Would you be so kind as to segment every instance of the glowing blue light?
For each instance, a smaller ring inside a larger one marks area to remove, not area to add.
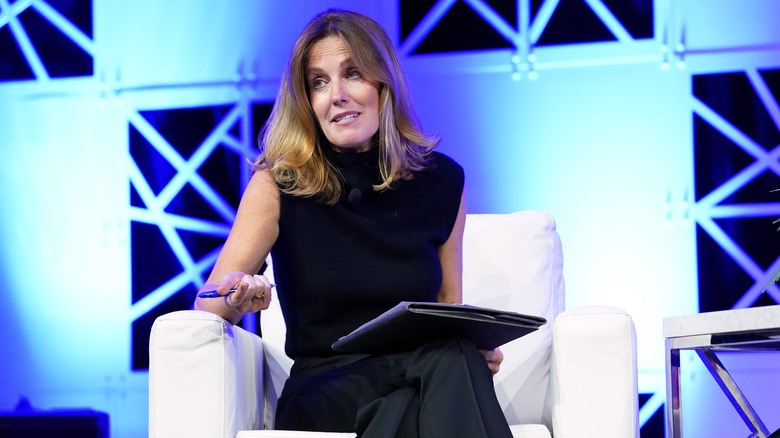
[[[354,8],[378,19],[394,38],[398,33],[396,3],[296,2],[242,0],[217,8],[208,0],[192,0],[185,9],[171,2],[95,0],[92,38],[46,1],[0,1],[0,27],[9,30],[34,79],[0,83],[0,141],[4,155],[0,163],[3,213],[0,225],[0,285],[6,311],[0,327],[5,362],[0,384],[0,410],[10,410],[22,393],[40,408],[89,406],[110,412],[114,438],[146,435],[146,374],[130,372],[130,324],[185,286],[199,284],[216,257],[217,249],[197,259],[189,254],[176,230],[186,230],[212,236],[225,236],[236,211],[196,170],[218,145],[245,156],[254,142],[250,132],[227,132],[238,120],[246,130],[251,99],[271,100],[295,35],[313,14],[329,6]],[[483,0],[464,2],[514,47],[506,50],[424,56],[412,54],[457,1],[438,0],[399,46],[424,128],[442,134],[441,150],[457,159],[466,169],[470,213],[499,213],[525,209],[548,209],[556,219],[563,240],[568,308],[584,304],[609,304],[629,310],[638,326],[640,390],[652,395],[640,412],[640,422],[649,421],[664,400],[661,317],[698,311],[694,228],[699,225],[755,282],[735,306],[751,305],[780,259],[764,270],[715,223],[716,218],[780,214],[778,204],[723,206],[721,202],[765,172],[780,174],[780,145],[768,151],[690,93],[691,75],[742,69],[773,122],[780,127],[780,108],[757,69],[777,65],[779,2],[719,2],[720,8],[667,9],[672,2],[655,2],[655,38],[637,42],[602,0],[585,1],[617,42],[536,47],[561,0],[543,0],[534,17],[522,16],[517,30]],[[692,200],[692,117],[694,113],[753,158],[754,162],[697,201]],[[133,305],[130,296],[129,221],[158,224],[183,270]],[[216,105],[231,105],[231,111],[192,157],[184,160],[138,111]],[[94,76],[54,79],[17,16],[27,8],[42,16],[60,34],[94,59]],[[132,124],[176,170],[176,177],[156,196],[128,154],[128,129]],[[165,207],[187,183],[225,220],[224,224],[165,213]],[[130,207],[128,185],[132,184],[146,208]],[[772,285],[767,293],[778,301],[780,288]],[[685,24],[685,43],[674,32]]]

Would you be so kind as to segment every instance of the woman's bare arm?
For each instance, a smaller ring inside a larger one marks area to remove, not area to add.
[[[271,297],[271,286],[264,276],[256,275],[270,251],[278,236],[280,201],[279,190],[270,173],[266,170],[255,172],[244,192],[236,217],[228,238],[206,283],[201,290],[217,289],[220,294],[225,295],[232,287],[238,287],[238,291],[223,298],[196,298],[194,309],[210,311],[233,323],[238,322],[245,313],[259,311],[268,307]]]

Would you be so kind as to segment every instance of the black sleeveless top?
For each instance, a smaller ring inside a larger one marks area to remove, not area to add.
[[[377,147],[368,151],[355,154],[332,153],[330,158],[342,175],[343,187],[341,199],[336,205],[329,206],[319,202],[317,198],[281,194],[279,235],[272,249],[275,282],[287,329],[285,351],[290,357],[335,355],[330,345],[344,335],[402,301],[436,301],[442,280],[442,272],[437,250],[448,238],[456,219],[464,183],[463,169],[454,161],[443,154],[434,153],[431,169],[414,173],[412,180],[400,181],[395,188],[381,192],[373,191],[371,185],[379,181]]]

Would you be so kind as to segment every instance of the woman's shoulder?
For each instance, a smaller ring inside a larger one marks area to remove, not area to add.
[[[269,169],[265,168],[255,170],[243,192],[242,202],[247,202],[266,199],[278,200],[280,190],[274,178]]]
[[[433,151],[430,169],[446,175],[463,177],[464,171],[461,165],[451,157],[443,153],[437,151]]]
[[[257,189],[264,190],[273,190],[273,188],[277,188],[277,183],[271,171],[268,167],[263,167],[261,168],[255,168],[248,183],[247,187],[251,186]]]
[[[430,156],[428,166],[425,170],[416,172],[413,178],[419,180],[419,183],[428,188],[437,187],[445,192],[456,192],[459,194],[463,187],[465,182],[465,177],[464,170],[461,165],[448,155],[437,151],[433,151]]]

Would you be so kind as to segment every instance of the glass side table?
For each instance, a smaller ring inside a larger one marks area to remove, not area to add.
[[[671,438],[682,438],[682,416],[680,400],[680,350],[695,351],[752,433],[751,437],[766,438],[770,436],[770,432],[755,411],[716,355],[715,351],[752,351],[763,350],[780,351],[780,305],[772,306],[712,312],[665,318],[663,322],[663,333],[665,338],[666,372],[666,437]]]

